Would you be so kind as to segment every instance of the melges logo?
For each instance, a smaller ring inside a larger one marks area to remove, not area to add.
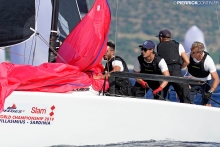
[[[25,111],[23,110],[18,110],[16,104],[12,104],[14,105],[7,107],[7,109],[4,109],[4,112],[17,113],[21,113]]]

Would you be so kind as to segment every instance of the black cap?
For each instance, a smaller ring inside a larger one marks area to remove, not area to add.
[[[169,30],[165,29],[163,30],[162,30],[158,33],[160,34],[155,37],[170,38],[171,38],[171,32]]]

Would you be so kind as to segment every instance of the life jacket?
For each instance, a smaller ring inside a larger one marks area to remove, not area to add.
[[[168,66],[169,71],[181,70],[181,66],[183,62],[182,58],[179,54],[179,43],[174,40],[171,41],[161,42],[157,45],[157,52],[166,62]]]
[[[197,63],[197,61],[196,63],[190,55],[190,64],[186,67],[188,67],[188,71],[192,76],[200,78],[204,78],[208,76],[210,73],[209,71],[205,71],[204,66],[204,62],[207,56],[208,55],[210,55],[206,52],[204,52],[204,55],[201,61]]]
[[[127,78],[115,77],[115,84],[114,84],[116,88],[121,95],[131,95],[130,87],[132,86],[131,82],[130,82],[129,78]],[[108,64],[107,62],[105,66],[105,71],[109,71],[109,72],[113,70],[112,62],[115,60],[117,60],[121,61],[124,69],[122,72],[129,72],[126,62],[119,56],[116,56],[113,58],[109,61],[108,60]],[[110,78],[112,78],[111,76]]]
[[[119,56],[117,56],[113,57],[109,62],[108,60],[108,64],[107,62],[105,66],[105,71],[109,71],[109,72],[113,70],[112,62],[115,60],[117,60],[121,61],[124,69],[123,72],[129,72],[126,62]]]
[[[156,53],[155,52],[155,56],[153,61],[151,62],[153,63],[148,63],[144,61],[144,57],[142,55],[138,56],[138,60],[140,65],[141,70],[140,73],[155,74],[162,74],[160,68],[159,69],[158,65],[162,58]]]

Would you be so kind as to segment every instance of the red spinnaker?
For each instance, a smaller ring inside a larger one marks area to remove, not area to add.
[[[91,86],[93,87],[93,89],[98,91],[102,89],[104,81],[103,79],[97,80],[93,79],[91,72],[81,72],[78,67],[61,63],[44,63],[38,66],[25,65],[21,65],[4,62],[0,64],[0,112],[3,110],[6,97],[10,95],[14,90],[25,91],[30,91],[53,92],[58,92],[60,93],[70,91],[79,88],[87,88]],[[103,71],[103,67],[99,64],[91,70],[93,74],[98,75]],[[107,81],[105,88],[106,91],[108,88],[108,83]]]
[[[84,71],[89,70],[94,67],[101,62],[101,60],[106,51],[106,45],[108,38],[108,33],[110,25],[111,17],[109,6],[107,2],[107,0],[96,0],[91,10],[87,14],[79,23],[67,37],[59,49],[58,53],[66,62],[66,63],[71,65],[78,66],[81,71]],[[58,57],[57,56],[56,62],[60,63],[64,62]]]

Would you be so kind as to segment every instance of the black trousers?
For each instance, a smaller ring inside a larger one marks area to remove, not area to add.
[[[181,103],[191,103],[190,98],[190,93],[189,86],[188,84],[178,83],[169,82],[165,88],[163,90],[164,94],[163,92],[163,97],[165,97],[166,99],[167,93],[168,91],[170,86],[172,85],[179,98]],[[168,71],[170,72],[170,76],[174,76],[183,77],[182,74],[181,70],[178,70],[174,71]]]
[[[142,97],[149,91],[147,90],[151,90],[151,91],[156,89],[160,86],[160,82],[159,81],[155,81],[145,80],[148,84],[148,85],[151,89],[148,88],[144,89],[141,84],[140,85],[137,81],[135,84],[132,91],[133,91],[133,95],[137,97]],[[164,100],[163,96],[162,98],[163,94],[163,91],[160,92],[156,95],[154,95],[154,99]]]
[[[132,89],[132,85],[129,80],[128,78],[116,78],[111,76],[108,78],[109,86],[108,93],[112,94],[128,96],[132,96],[131,89]]]

